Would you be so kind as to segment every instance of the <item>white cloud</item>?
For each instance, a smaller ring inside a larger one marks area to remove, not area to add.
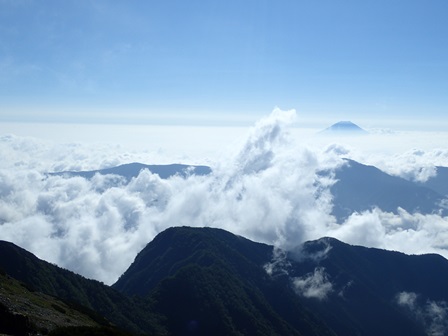
[[[314,272],[306,275],[302,277],[293,278],[293,282],[294,288],[298,294],[302,295],[307,298],[314,298],[320,300],[326,299],[329,294],[333,291],[333,286],[329,280],[324,268],[320,267],[316,267]]]
[[[417,299],[417,294],[412,292],[401,292],[397,295],[396,299],[398,304],[411,310],[414,310],[416,305]]]
[[[331,225],[327,227],[326,234],[348,243],[391,250],[401,251],[409,254],[438,253],[448,259],[448,217],[443,217],[436,215],[409,214],[404,209],[399,209],[398,214],[388,213],[376,209],[359,214],[354,212],[342,225]]]
[[[357,151],[355,147],[339,144],[311,147],[297,141],[289,124],[295,120],[295,111],[276,111],[259,122],[249,132],[245,140],[230,154],[211,140],[220,159],[214,162],[211,176],[192,176],[186,179],[175,177],[165,181],[145,170],[127,184],[118,177],[96,175],[92,180],[75,177],[45,176],[44,171],[95,169],[128,162],[159,163],[176,162],[154,152],[131,150],[116,145],[62,144],[11,135],[0,136],[0,238],[13,242],[35,253],[40,257],[89,277],[112,283],[125,271],[136,255],[156,234],[169,227],[182,225],[219,227],[254,240],[272,244],[284,250],[291,250],[306,240],[332,236],[349,243],[398,250],[410,253],[436,252],[448,257],[448,219],[435,215],[408,214],[404,210],[395,215],[375,210],[350,216],[345,223],[337,224],[331,215],[332,197],[328,190],[334,181],[316,173],[324,169],[333,169],[343,163],[341,158]]]
[[[276,247],[274,247],[272,259],[270,262],[264,265],[264,268],[267,274],[271,276],[282,275],[289,275],[289,270],[291,266],[291,264],[288,259],[286,251],[283,250]]]
[[[403,132],[375,133],[360,137],[341,136],[325,138],[316,136],[306,137],[302,134],[301,129],[294,130],[294,137],[300,142],[305,143],[316,151],[322,148],[328,148],[329,151],[342,157],[349,158],[367,165],[373,165],[389,174],[399,176],[409,180],[423,182],[435,174],[435,166],[448,166],[448,150],[442,146],[448,142],[448,132]]]

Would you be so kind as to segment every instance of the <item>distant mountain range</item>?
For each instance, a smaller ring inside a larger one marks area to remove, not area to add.
[[[443,205],[443,201],[448,190],[448,168],[438,168],[438,175],[424,183],[412,182],[396,176],[391,176],[375,167],[364,165],[352,160],[346,159],[346,164],[337,169],[334,176],[337,181],[331,188],[331,192],[334,197],[334,202],[333,214],[337,217],[339,221],[343,221],[354,212],[361,212],[377,207],[384,211],[396,213],[399,207],[410,213],[418,212],[424,214],[438,213],[442,215],[448,215],[447,209]],[[330,172],[322,172],[327,175]]]
[[[384,211],[396,213],[399,207],[410,213],[418,212],[424,214],[430,214],[435,213],[448,216],[448,211],[445,207],[444,201],[448,193],[448,167],[437,167],[437,175],[424,182],[412,182],[399,177],[390,175],[373,166],[364,165],[353,160],[345,159],[346,163],[334,172],[324,171],[319,174],[329,175],[333,174],[337,182],[330,188],[333,195],[333,215],[341,222],[348,218],[352,213],[370,210],[376,207]],[[131,163],[110,168],[98,170],[74,172],[73,171],[49,173],[48,174],[68,177],[79,176],[89,179],[96,174],[112,174],[121,176],[128,182],[139,174],[142,170],[147,169],[165,179],[173,176],[206,175],[213,173],[209,166],[191,166],[179,164],[165,165],[147,165],[139,163]]]
[[[131,266],[111,288],[96,281],[89,280],[40,260],[30,253],[10,243],[0,241],[0,266],[2,270],[1,287],[9,276],[21,282],[34,293],[43,293],[59,298],[52,307],[61,314],[68,314],[65,302],[72,302],[102,323],[103,328],[121,328],[130,333],[152,335],[391,335],[447,335],[448,294],[446,282],[448,278],[448,261],[439,255],[410,256],[401,253],[349,245],[332,238],[324,238],[299,245],[295,251],[287,253],[278,250],[271,246],[254,242],[220,229],[177,227],[162,232],[140,252]],[[9,303],[29,293],[29,289],[12,294],[7,301],[0,290],[0,320],[13,310],[27,318],[26,311]],[[65,335],[80,335],[79,328],[64,328]],[[5,326],[0,324],[0,333],[5,333]],[[109,329],[118,334],[118,329]]]
[[[129,163],[110,168],[88,171],[68,171],[47,173],[51,175],[72,177],[74,176],[78,176],[90,179],[96,174],[106,175],[110,174],[122,176],[129,182],[132,177],[138,176],[141,171],[147,168],[151,173],[159,175],[161,179],[166,179],[178,175],[176,176],[186,177],[190,175],[206,175],[211,173],[211,168],[207,166],[200,166],[179,164],[159,165],[149,165],[138,163]]]

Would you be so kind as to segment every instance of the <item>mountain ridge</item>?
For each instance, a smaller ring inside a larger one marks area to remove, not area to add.
[[[294,256],[281,260],[263,257],[264,281],[260,282],[252,282],[252,286],[257,286],[273,309],[284,315],[286,311],[307,311],[313,314],[310,320],[322,321],[327,328],[339,335],[353,335],[357,334],[368,335],[425,335],[425,326],[414,320],[397,302],[397,296],[401,293],[415,293],[433,302],[447,302],[448,298],[445,289],[444,279],[448,278],[448,263],[446,259],[436,254],[417,256],[410,256],[403,253],[359,246],[348,245],[333,238],[322,238],[322,239],[305,243],[301,251],[301,258]],[[312,293],[320,287],[330,289],[326,296],[320,297]],[[183,274],[181,266],[172,276],[178,285],[182,284],[179,273]],[[266,265],[272,263],[274,271],[266,278]],[[176,228],[175,230],[191,231],[202,230],[197,228]],[[125,273],[119,281],[124,282],[133,275]],[[153,264],[146,266],[153,272],[157,272],[157,267]],[[295,283],[305,285],[299,290],[294,290]],[[437,281],[432,278],[439,273],[442,279]],[[161,289],[156,286],[151,289],[157,293]],[[171,254],[175,248],[175,244],[169,248]],[[328,252],[322,253],[328,246],[332,246]],[[302,290],[309,290],[310,293],[298,293]],[[205,265],[198,265],[197,273]],[[128,269],[131,273],[135,271],[132,266]],[[114,284],[115,288],[120,289],[120,285]],[[294,325],[291,318],[287,323]],[[359,321],[352,325],[351,320]],[[139,283],[138,278],[131,279]],[[306,288],[314,284],[315,288]],[[370,307],[364,305],[369,301]],[[383,325],[377,323],[384,320]],[[248,243],[245,239],[242,243]],[[179,251],[179,255],[185,254]]]
[[[346,163],[334,171],[334,176],[336,183],[329,189],[334,197],[334,203],[333,214],[337,217],[339,221],[343,221],[354,212],[360,213],[378,207],[383,211],[397,213],[399,207],[410,213],[419,212],[423,214],[440,213],[444,216],[448,214],[447,210],[441,205],[444,199],[444,197],[426,185],[413,182],[404,179],[400,177],[390,175],[373,166],[365,165],[350,159],[344,159]],[[322,172],[322,174],[327,174],[330,172]]]
[[[221,229],[209,228],[173,227],[160,233],[138,254],[133,263],[112,288],[49,264],[11,243],[0,241],[0,268],[31,285],[37,290],[85,302],[98,313],[107,315],[109,320],[135,333],[170,335],[286,335],[413,335],[418,336],[427,334],[436,327],[446,335],[448,326],[431,314],[430,306],[448,314],[446,283],[448,277],[448,260],[438,255],[407,255],[403,253],[346,244],[334,238],[326,237],[300,244],[296,250],[282,252],[272,246],[255,242]]]
[[[397,214],[399,207],[410,213],[419,212],[423,214],[439,213],[443,215],[448,215],[448,209],[444,206],[448,192],[448,167],[436,167],[436,175],[429,178],[426,182],[410,181],[400,177],[388,174],[374,166],[366,165],[351,159],[345,158],[345,164],[333,171],[322,171],[318,174],[334,176],[336,182],[330,189],[333,196],[333,213],[340,223],[347,219],[352,213],[357,212],[369,211],[376,207],[383,211]],[[164,179],[177,175],[186,178],[189,174],[203,176],[213,173],[209,166],[191,166],[178,164],[168,165],[147,165],[139,163],[132,163],[110,168],[90,171],[47,173],[51,176],[65,176],[70,177],[79,176],[89,179],[96,174],[106,175],[111,174],[123,177],[127,184],[131,179],[137,177],[141,170],[148,169],[153,173]],[[115,181],[110,185],[120,184],[120,181]]]
[[[28,285],[35,291],[50,295],[86,308],[89,311],[93,311],[122,328],[135,333],[140,333],[147,331],[161,330],[157,322],[157,317],[151,313],[136,307],[146,307],[140,302],[132,299],[95,280],[86,279],[82,276],[49,263],[38,258],[30,252],[10,242],[0,240],[0,268],[10,276]]]
[[[128,183],[132,177],[136,177],[142,170],[147,169],[152,173],[159,175],[160,178],[165,179],[176,176],[186,177],[192,175],[207,175],[211,173],[211,168],[207,166],[199,165],[172,164],[164,165],[150,165],[134,162],[113,167],[88,171],[73,171],[51,172],[47,175],[54,176],[66,176],[71,177],[78,176],[90,179],[96,174],[106,175],[111,174],[124,177]]]

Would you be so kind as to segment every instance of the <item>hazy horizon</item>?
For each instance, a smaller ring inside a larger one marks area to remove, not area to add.
[[[141,0],[125,3],[102,0],[93,2],[65,1],[40,2],[35,0],[1,0],[0,8],[0,122],[19,122],[115,124],[170,124],[200,126],[250,126],[277,106],[282,110],[297,109],[303,122],[317,127],[343,120],[350,120],[365,127],[396,128],[401,125],[421,130],[446,127],[448,72],[448,25],[445,18],[448,4],[443,0],[394,2],[384,0],[367,2],[349,1],[341,5],[328,0],[318,3],[288,0],[280,2],[262,1],[192,2],[176,1],[156,3]]]

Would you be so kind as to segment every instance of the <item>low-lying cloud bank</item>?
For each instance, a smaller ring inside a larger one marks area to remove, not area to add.
[[[316,173],[323,169],[334,169],[344,163],[341,157],[350,153],[340,144],[313,150],[296,144],[289,134],[289,126],[296,118],[295,112],[275,110],[272,114],[258,122],[250,131],[245,142],[230,155],[224,157],[212,167],[214,172],[208,176],[173,177],[165,181],[147,171],[143,171],[128,184],[118,177],[98,175],[89,180],[79,177],[46,176],[44,171],[87,169],[96,169],[126,162],[126,155],[108,157],[108,151],[102,149],[94,168],[94,156],[78,145],[52,145],[36,140],[10,136],[0,137],[0,153],[5,160],[0,166],[0,239],[11,241],[31,251],[44,259],[89,277],[111,284],[125,271],[136,255],[156,234],[169,227],[182,225],[219,227],[255,240],[273,244],[283,249],[290,249],[307,240],[329,235],[350,243],[414,253],[435,252],[448,257],[448,219],[435,215],[409,214],[401,210],[397,215],[382,212],[378,209],[350,216],[345,223],[337,223],[331,214],[332,198],[328,188],[336,181]],[[322,274],[318,273],[307,279],[297,279],[304,293],[312,292],[314,281]],[[136,157],[131,155],[128,162]]]

